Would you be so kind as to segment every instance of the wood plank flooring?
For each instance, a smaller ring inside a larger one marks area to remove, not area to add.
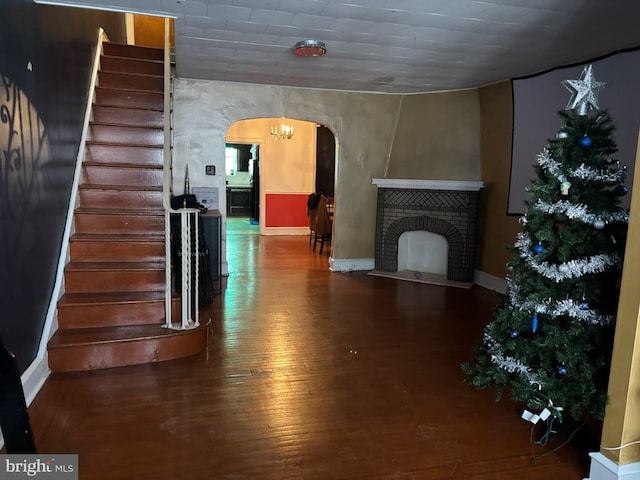
[[[212,319],[207,351],[194,357],[155,364],[83,373],[55,374],[49,378],[29,409],[39,453],[79,453],[81,479],[234,479],[369,479],[578,480],[586,476],[588,468],[587,448],[577,435],[570,444],[533,462],[529,425],[520,419],[521,406],[506,399],[495,403],[492,391],[480,391],[466,385],[459,364],[467,360],[485,322],[489,320],[495,301],[493,293],[475,285],[469,290],[407,282],[359,273],[330,273],[325,255],[312,252],[306,236],[267,237],[231,230],[227,233],[230,274],[224,290],[202,314]],[[547,446],[533,449],[538,456],[560,445],[567,437],[569,430],[554,435]]]

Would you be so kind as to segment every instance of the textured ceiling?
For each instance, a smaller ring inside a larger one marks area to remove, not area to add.
[[[175,17],[175,57],[178,77],[344,90],[395,93],[428,92],[478,87],[572,63],[582,62],[623,49],[640,46],[640,0],[327,0],[47,0],[43,3],[83,6]],[[304,58],[293,54],[293,46],[299,41],[311,38],[325,42],[328,52],[324,57]]]

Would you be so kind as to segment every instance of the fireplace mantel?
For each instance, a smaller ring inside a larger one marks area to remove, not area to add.
[[[410,189],[441,190],[468,191],[478,191],[484,187],[484,182],[480,181],[439,180],[400,179],[393,179],[373,178],[371,183],[381,188]]]

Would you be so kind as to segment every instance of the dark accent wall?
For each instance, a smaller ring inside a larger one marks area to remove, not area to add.
[[[0,9],[0,336],[7,349],[16,355],[19,370],[22,374],[35,358],[52,294],[80,140],[93,58],[99,27],[103,28],[114,42],[125,42],[125,23],[123,14],[34,4],[31,0],[3,0]]]

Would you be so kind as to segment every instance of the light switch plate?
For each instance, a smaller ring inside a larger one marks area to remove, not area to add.
[[[206,165],[205,168],[205,174],[208,175],[215,175],[215,165]]]

